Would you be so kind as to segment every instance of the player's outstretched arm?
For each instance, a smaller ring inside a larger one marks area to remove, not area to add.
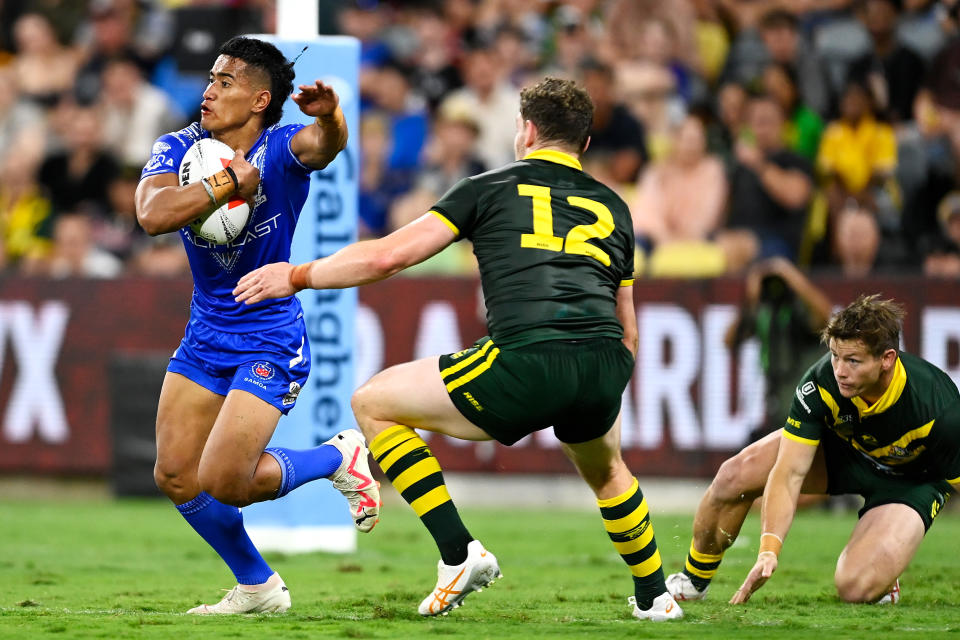
[[[200,181],[180,187],[176,173],[163,173],[144,178],[138,185],[135,197],[135,203],[138,222],[147,233],[153,236],[178,230],[215,207],[210,194]],[[215,188],[217,203],[222,204],[235,194],[247,200],[251,199],[259,182],[259,171],[245,160],[243,152],[238,149],[229,165],[237,179],[236,185],[231,178]]]
[[[315,169],[321,169],[327,166],[346,145],[348,134],[346,122],[339,104],[339,98],[332,87],[318,80],[312,85],[298,85],[299,93],[292,96],[293,100],[304,114],[317,118],[312,125],[302,128],[291,140],[291,149],[301,163]]]
[[[275,263],[258,268],[242,277],[233,291],[236,301],[251,304],[267,299],[286,297],[302,289],[336,289],[356,286],[382,280],[408,267],[423,261],[441,251],[455,239],[453,231],[436,216],[428,213],[383,238],[359,242],[347,246],[330,256],[294,267],[288,263]]]
[[[741,586],[730,600],[731,604],[746,603],[755,591],[764,585],[778,567],[778,556],[795,514],[797,502],[803,481],[811,466],[818,446],[799,442],[782,434],[777,459],[769,475],[763,496],[762,508],[760,548],[756,562]]]

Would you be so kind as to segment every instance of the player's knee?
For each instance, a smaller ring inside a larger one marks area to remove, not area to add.
[[[884,587],[880,585],[875,584],[873,580],[863,572],[838,571],[835,575],[835,584],[838,596],[842,601],[853,603],[863,603],[874,602],[883,595]]]
[[[361,431],[369,442],[375,434],[371,430],[372,424],[374,420],[373,409],[375,401],[375,394],[371,393],[371,388],[369,384],[364,384],[355,391],[351,397],[351,407],[358,425]]]
[[[197,486],[195,475],[184,473],[181,469],[158,460],[154,468],[154,480],[158,489],[177,504],[184,502],[195,497],[199,490]]]

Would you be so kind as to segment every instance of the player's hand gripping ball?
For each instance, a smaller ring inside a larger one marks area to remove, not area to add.
[[[195,235],[215,244],[228,244],[240,235],[250,218],[250,205],[236,194],[223,205],[197,218],[190,226]],[[222,171],[234,157],[234,151],[226,144],[212,138],[202,138],[193,144],[187,151],[182,160],[179,171],[180,186],[185,186]]]

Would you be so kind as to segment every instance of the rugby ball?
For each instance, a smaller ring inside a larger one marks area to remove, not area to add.
[[[240,235],[250,218],[250,207],[246,201],[235,196],[222,206],[207,213],[198,218],[189,225],[194,235],[216,244],[228,244]],[[232,160],[235,154],[228,145],[212,138],[201,138],[188,149],[181,162],[179,176],[181,186],[186,186],[223,170]]]

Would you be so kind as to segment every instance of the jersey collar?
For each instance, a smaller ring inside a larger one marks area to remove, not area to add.
[[[543,160],[559,164],[582,171],[582,165],[576,158],[569,154],[555,150],[543,149],[530,152],[522,160],[536,159],[537,160]]]
[[[858,396],[853,397],[851,401],[858,409],[861,419],[882,413],[887,410],[898,401],[905,387],[907,376],[904,368],[898,356],[895,366],[893,377],[889,386],[882,396],[872,405],[868,406],[865,401]]]

